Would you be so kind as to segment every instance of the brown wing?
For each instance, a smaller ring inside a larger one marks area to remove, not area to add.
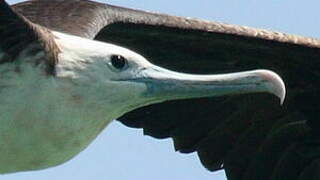
[[[158,138],[173,138],[176,150],[184,153],[197,152],[204,166],[212,171],[224,168],[229,180],[236,180],[244,179],[248,180],[281,179],[318,178],[320,148],[319,135],[319,107],[318,103],[320,86],[320,40],[266,31],[247,27],[223,24],[144,12],[106,5],[89,1],[53,0],[49,1],[32,1],[16,5],[15,8],[34,22],[41,24],[50,28],[86,37],[114,43],[134,50],[143,55],[154,63],[174,70],[195,73],[210,73],[231,72],[259,68],[270,69],[280,74],[286,83],[288,95],[284,105],[280,107],[276,98],[265,94],[260,94],[213,98],[172,101],[141,108],[124,115],[118,120],[130,127],[143,128],[145,134]]]
[[[47,65],[47,72],[52,75],[58,51],[58,49],[53,41],[53,38],[49,30],[38,25],[32,23],[28,20],[14,11],[10,7],[4,0],[0,0],[0,40],[0,64],[16,61],[19,57],[24,56],[35,54],[38,52],[43,51],[45,56],[41,57],[40,60],[44,60]],[[41,62],[35,62],[35,64],[39,64]]]

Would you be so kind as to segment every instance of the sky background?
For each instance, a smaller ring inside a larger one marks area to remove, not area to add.
[[[157,140],[143,135],[142,131],[128,128],[117,122],[112,122],[88,148],[70,161],[62,165],[44,170],[6,175],[0,175],[0,180],[68,180],[66,179],[86,180],[90,179],[95,180],[159,180],[168,179],[177,180],[181,179],[186,180],[226,180],[225,176],[223,171],[211,173],[205,170],[201,165],[196,154],[180,154],[175,152],[171,140]],[[316,0],[303,1],[299,0],[224,0],[217,1],[211,0],[196,0],[192,1],[172,0],[106,0],[100,2],[107,2],[111,4],[181,16],[194,17],[208,20],[249,26],[320,38],[320,17],[319,13],[320,1]],[[12,4],[22,1],[10,0],[6,1]]]

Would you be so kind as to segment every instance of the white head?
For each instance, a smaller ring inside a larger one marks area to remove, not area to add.
[[[238,94],[260,92],[264,92],[271,93],[279,97],[282,103],[285,96],[285,87],[283,82],[279,76],[272,71],[264,70],[257,70],[235,73],[215,75],[194,75],[179,73],[167,70],[154,65],[149,62],[142,56],[130,50],[114,45],[54,32],[57,37],[56,41],[62,52],[59,57],[59,62],[56,68],[57,78],[61,79],[67,87],[71,93],[76,94],[82,98],[85,102],[94,104],[94,108],[101,108],[113,113],[112,118],[116,118],[127,112],[139,107],[150,104],[175,99],[181,99],[210,96],[218,96],[232,94]]]

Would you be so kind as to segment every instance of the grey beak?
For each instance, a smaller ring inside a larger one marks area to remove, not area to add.
[[[149,98],[161,101],[202,97],[219,96],[235,94],[255,93],[260,92],[270,93],[276,96],[280,99],[280,103],[282,104],[285,98],[285,94],[286,92],[284,83],[280,76],[273,72],[268,70],[257,70],[215,75],[196,75],[174,72],[155,66],[151,66],[141,71],[135,81],[146,83],[148,88],[144,95]]]

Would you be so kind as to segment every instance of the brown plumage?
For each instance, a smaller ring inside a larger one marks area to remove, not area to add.
[[[212,171],[224,168],[229,180],[284,179],[296,179],[300,177],[320,177],[313,171],[318,163],[319,132],[319,107],[318,103],[320,86],[319,70],[320,66],[320,40],[298,36],[245,27],[150,13],[107,5],[84,0],[79,1],[71,0],[53,0],[49,1],[30,1],[14,5],[14,9],[32,22],[48,28],[69,33],[83,37],[92,38],[117,44],[132,49],[148,58],[154,63],[171,69],[193,73],[211,73],[237,71],[258,68],[272,69],[280,74],[286,82],[288,95],[284,105],[280,107],[276,98],[263,94],[228,97],[173,101],[141,108],[126,114],[118,120],[128,126],[144,129],[145,134],[158,138],[173,138],[176,150],[184,153],[197,152],[204,166]]]
[[[59,49],[53,40],[53,36],[50,31],[43,27],[38,25],[31,22],[26,18],[17,14],[11,9],[7,7],[8,5],[4,1],[0,1],[0,11],[3,12],[0,16],[1,25],[0,27],[1,29],[0,34],[2,41],[0,45],[2,50],[5,52],[6,57],[1,59],[0,63],[12,62],[16,60],[17,56],[27,49],[29,53],[33,53],[37,52],[44,51],[45,55],[46,64],[47,66],[46,70],[48,74],[54,74],[54,66],[56,63]],[[39,64],[40,62],[35,61],[36,64]],[[18,35],[12,36],[13,33]],[[28,53],[27,51],[23,53]]]

